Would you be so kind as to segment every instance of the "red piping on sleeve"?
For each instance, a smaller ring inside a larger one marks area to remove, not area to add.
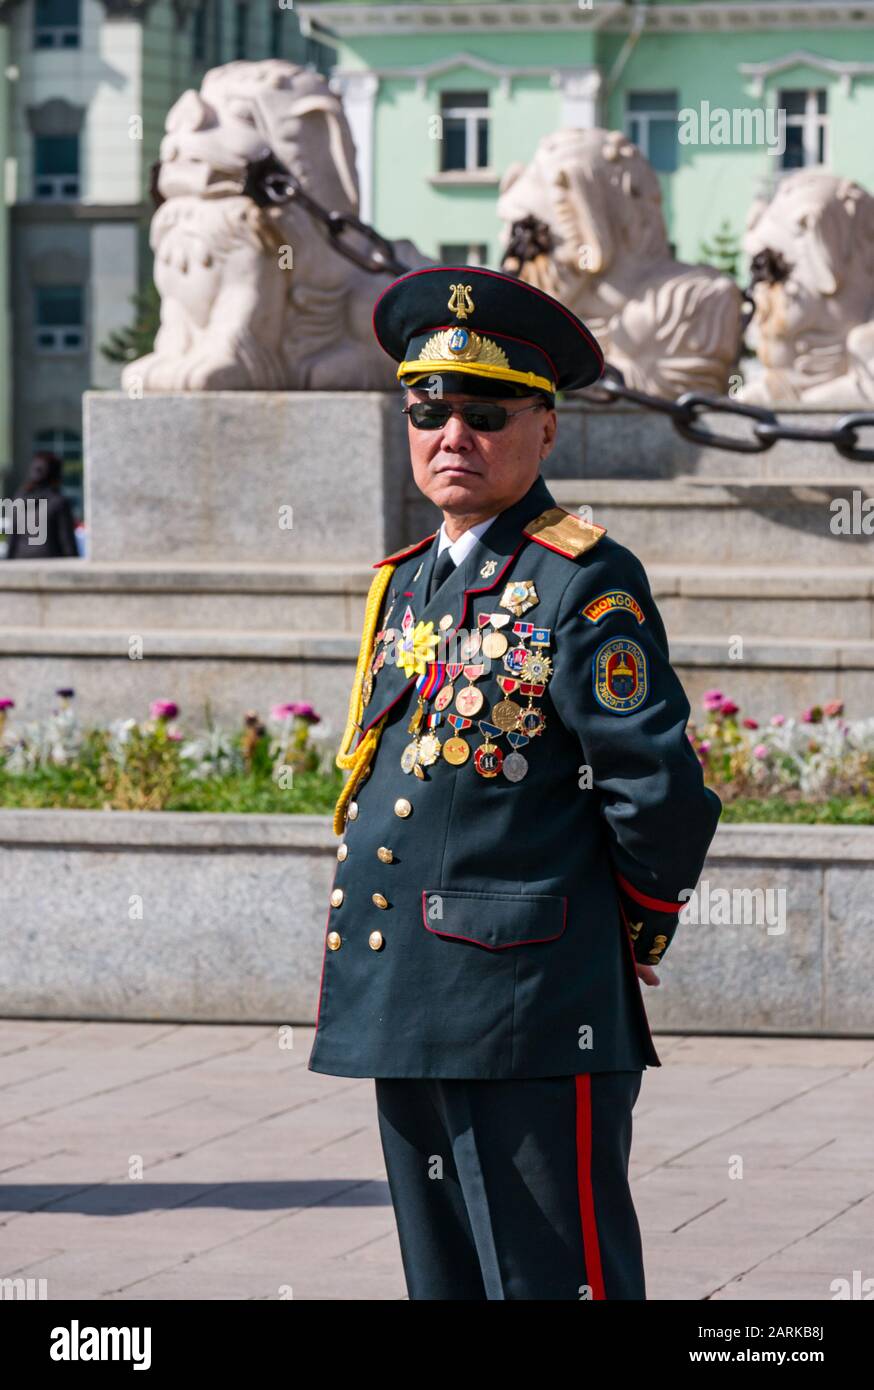
[[[616,870],[616,878],[619,885],[635,902],[650,909],[672,914],[680,911],[686,906],[685,902],[671,902],[655,898],[642,893],[637,889],[622,875]]]

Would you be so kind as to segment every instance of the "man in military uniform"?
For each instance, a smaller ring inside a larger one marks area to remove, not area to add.
[[[642,1299],[646,1296],[639,1229],[628,1186],[631,1116],[645,1066],[659,1066],[637,980],[652,984],[676,927],[683,891],[694,888],[721,811],[685,734],[689,704],[670,663],[665,631],[640,562],[603,529],[557,507],[539,471],[556,434],[555,391],[593,383],[603,370],[602,352],[583,324],[556,300],[512,277],[465,265],[414,270],[389,285],[374,307],[374,330],[404,384],[415,483],[444,512],[441,529],[375,564],[346,730],[337,762],[350,771],[333,822],[342,840],[330,902],[311,1070],[375,1078],[378,1122],[411,1299]]]

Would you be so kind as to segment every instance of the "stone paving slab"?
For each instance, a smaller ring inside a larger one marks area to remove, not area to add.
[[[370,1301],[406,1299],[405,1284],[377,1129],[372,1081],[322,1076],[306,1070],[313,1030],[295,1027],[291,1049],[288,1031],[262,1026],[6,1020],[0,1026],[0,1276],[46,1279],[49,1299],[272,1299]],[[660,1035],[656,1042],[664,1066],[647,1070],[634,1116],[632,1183],[643,1235],[650,1300],[831,1300],[834,1279],[874,1278],[874,1041]]]

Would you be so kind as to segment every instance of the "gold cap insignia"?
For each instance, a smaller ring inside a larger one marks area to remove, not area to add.
[[[509,361],[504,351],[492,340],[477,333],[460,328],[444,329],[434,334],[425,342],[416,360],[432,362],[474,362],[509,369]]]
[[[451,292],[447,307],[452,312],[462,321],[473,313],[474,303],[472,296],[472,285],[452,284],[450,288]]]

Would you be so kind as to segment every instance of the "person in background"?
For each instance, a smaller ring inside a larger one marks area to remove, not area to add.
[[[40,451],[35,454],[24,482],[11,501],[23,499],[26,504],[43,502],[46,514],[41,518],[37,534],[30,534],[16,519],[17,508],[11,508],[12,530],[8,538],[7,559],[40,559],[78,557],[80,552],[77,545],[73,512],[69,499],[61,492],[62,462],[58,455],[48,451]],[[28,516],[33,508],[27,505]]]

